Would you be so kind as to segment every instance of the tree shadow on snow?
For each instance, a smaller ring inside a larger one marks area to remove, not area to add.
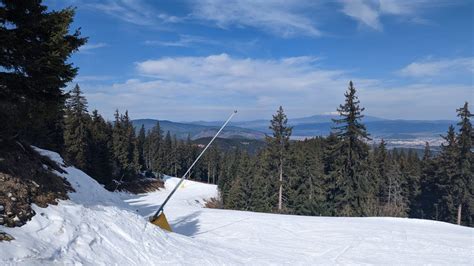
[[[181,217],[174,221],[171,225],[173,232],[184,235],[188,236],[192,236],[196,234],[199,230],[199,220],[198,218],[201,212],[202,211],[197,211],[193,213],[192,214]]]

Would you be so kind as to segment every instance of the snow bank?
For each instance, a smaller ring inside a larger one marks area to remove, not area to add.
[[[38,214],[22,228],[0,228],[16,238],[13,242],[0,242],[0,264],[86,264],[153,265],[160,264],[183,265],[242,265],[295,264],[302,265],[325,264],[426,264],[471,265],[474,260],[474,229],[445,223],[416,219],[378,218],[310,217],[258,213],[202,208],[204,200],[217,195],[216,186],[186,180],[165,208],[165,212],[175,233],[167,233],[148,223],[146,217],[153,213],[179,180],[171,177],[166,177],[165,190],[138,195],[108,192],[87,175],[73,167],[63,167],[68,173],[63,175],[72,185],[77,192],[70,194],[70,200],[60,201],[58,205],[45,208],[33,207]],[[62,160],[56,153],[38,150],[61,164]]]
[[[65,177],[77,192],[69,194],[70,200],[60,201],[58,205],[45,208],[33,207],[37,215],[24,226],[19,228],[0,228],[13,236],[17,239],[10,242],[0,242],[0,265],[20,263],[42,265],[46,263],[75,264],[96,264],[107,265],[111,264],[128,265],[175,264],[220,264],[233,262],[233,255],[226,250],[218,248],[209,248],[206,244],[178,234],[170,234],[147,222],[145,218],[134,212],[127,203],[123,202],[118,193],[112,193],[105,190],[101,185],[81,171],[73,167],[63,167],[67,174],[56,173]],[[62,164],[62,160],[58,154],[38,149],[39,152]]]

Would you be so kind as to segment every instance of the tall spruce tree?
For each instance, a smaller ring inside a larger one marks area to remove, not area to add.
[[[173,144],[170,131],[167,131],[167,132],[163,141],[162,150],[162,155],[163,161],[162,165],[163,173],[164,173],[168,175],[172,175],[173,173]]]
[[[138,155],[138,163],[141,167],[141,169],[139,170],[143,171],[146,169],[145,158],[145,148],[146,134],[144,125],[142,124],[137,137],[136,147]]]
[[[62,89],[77,75],[77,70],[72,63],[68,62],[69,57],[82,45],[86,42],[86,38],[82,38],[79,29],[69,34],[69,29],[74,17],[74,9],[70,8],[54,11],[47,11],[47,7],[37,0],[0,0],[0,120],[3,124],[0,128],[0,141],[16,139],[24,140],[41,147],[61,151],[63,142],[63,110],[66,97]]]
[[[116,172],[115,174],[118,179],[129,181],[135,177],[137,172],[137,167],[134,163],[134,154],[135,132],[132,124],[130,120],[128,115],[128,111],[125,112],[125,115],[120,115],[117,109],[116,111],[112,137],[113,143],[113,156],[114,154]]]
[[[291,150],[289,162],[289,171],[288,194],[288,211],[291,213],[301,215],[322,215],[327,213],[324,205],[326,194],[324,187],[323,167],[322,158],[311,151],[307,141],[305,141],[294,146]]]
[[[436,209],[435,205],[437,200],[435,193],[436,192],[435,183],[436,180],[435,175],[437,170],[435,161],[432,154],[430,146],[428,142],[426,142],[423,156],[421,162],[420,185],[421,190],[418,198],[418,202],[419,208],[418,217],[424,219],[436,219]]]
[[[87,100],[82,94],[79,85],[76,85],[72,90],[66,104],[66,115],[64,121],[65,126],[64,135],[65,153],[67,159],[75,166],[84,171],[89,172],[91,164],[90,160],[91,152],[91,134],[89,129],[90,119],[87,109]]]
[[[336,125],[334,129],[340,141],[338,149],[336,151],[336,183],[338,188],[336,192],[335,199],[336,210],[338,215],[351,216],[362,216],[366,214],[364,209],[367,202],[374,195],[370,195],[371,191],[372,182],[368,177],[365,167],[367,162],[369,147],[364,141],[370,139],[365,127],[361,120],[364,116],[361,113],[365,110],[359,106],[360,102],[356,94],[356,90],[351,80],[348,89],[345,94],[345,103],[340,105],[337,110],[341,118],[332,120]]]
[[[438,166],[436,174],[435,172],[436,180],[435,194],[437,198],[436,207],[437,205],[436,216],[437,220],[441,220],[449,222],[455,222],[456,216],[455,196],[454,193],[453,186],[459,178],[458,157],[458,149],[454,127],[451,125],[448,130],[447,135],[443,137],[446,143],[441,145],[441,151],[437,160]]]
[[[254,165],[249,156],[246,152],[238,153],[239,157],[237,160],[236,169],[237,171],[234,176],[227,197],[225,207],[231,209],[248,210],[252,209],[251,203],[253,190],[252,173],[253,173]]]
[[[90,124],[91,139],[90,154],[91,169],[90,175],[100,183],[105,185],[109,188],[113,178],[112,171],[112,125],[104,120],[97,110],[92,111],[92,120]]]
[[[470,111],[467,102],[460,108],[456,110],[458,114],[456,115],[461,119],[458,123],[459,129],[459,133],[457,136],[457,142],[459,149],[458,157],[459,177],[454,181],[453,186],[454,200],[457,207],[457,223],[460,224],[462,223],[471,226],[474,224],[474,157],[473,152],[474,132],[472,129],[472,125],[470,120],[473,115]]]
[[[289,141],[292,131],[292,127],[287,125],[288,120],[286,116],[282,107],[280,106],[273,118],[270,122],[272,123],[269,128],[272,132],[272,136],[267,136],[266,140],[271,162],[270,163],[275,169],[278,174],[277,186],[278,188],[278,203],[277,210],[282,212],[283,206],[283,198],[284,174],[283,170],[289,147]]]
[[[162,156],[162,150],[161,152],[162,147],[163,137],[162,138],[163,133],[160,126],[158,120],[157,123],[151,130],[147,137],[147,159],[149,167],[153,172],[158,173],[162,173],[162,167],[161,169],[163,159]]]

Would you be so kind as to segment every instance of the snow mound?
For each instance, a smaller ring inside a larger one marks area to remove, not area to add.
[[[425,220],[382,217],[366,218],[331,217],[311,217],[271,214],[203,208],[204,199],[217,196],[217,186],[185,180],[165,209],[165,213],[175,233],[168,233],[147,222],[147,217],[152,214],[178,182],[178,178],[166,177],[164,190],[137,195],[109,192],[83,172],[73,167],[66,167],[58,154],[38,149],[43,154],[62,164],[66,174],[56,173],[65,177],[77,192],[69,194],[70,200],[60,201],[58,205],[45,208],[33,207],[38,214],[22,228],[0,228],[17,239],[10,242],[0,242],[0,265],[11,264],[42,265],[46,264],[153,265],[160,264],[183,265],[269,265],[360,264],[417,264],[472,265],[474,258],[474,229],[445,223]]]

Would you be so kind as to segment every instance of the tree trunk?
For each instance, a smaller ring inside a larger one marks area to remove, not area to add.
[[[461,202],[458,206],[457,219],[457,224],[460,225],[461,225],[461,215],[462,209],[462,205]]]

